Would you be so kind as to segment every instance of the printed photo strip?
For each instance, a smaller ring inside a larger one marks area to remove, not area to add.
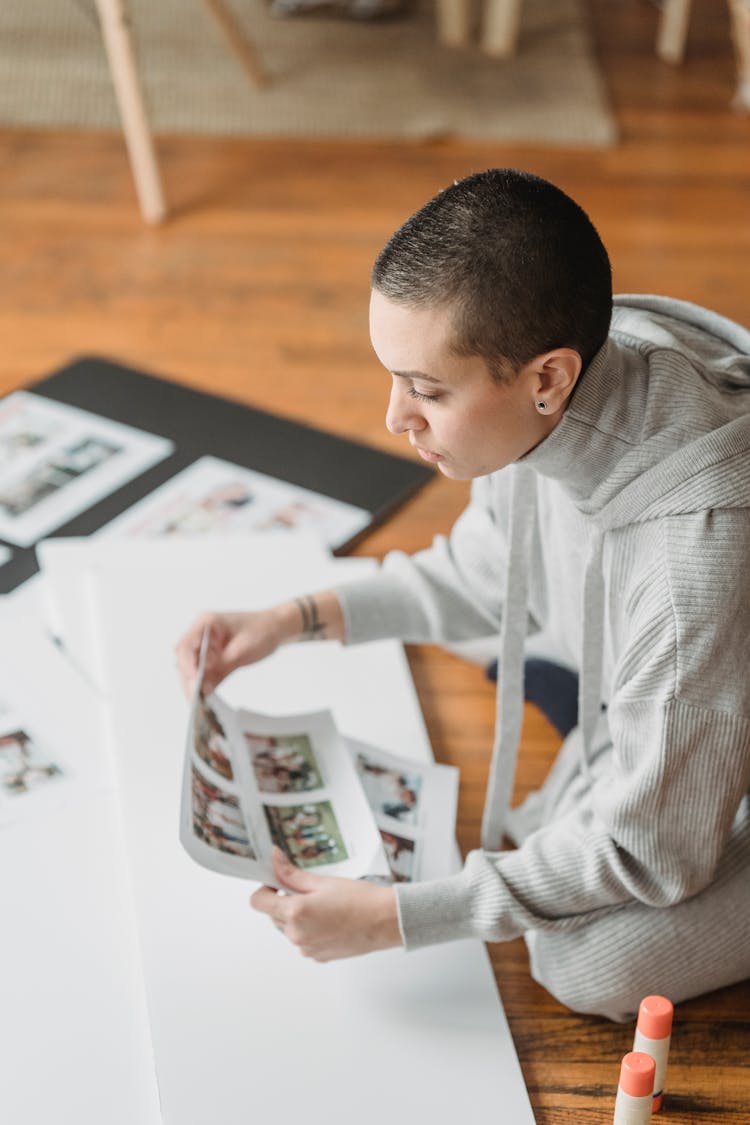
[[[199,686],[193,701],[186,745],[179,838],[188,854],[202,865],[221,873],[275,884],[271,859],[272,849],[275,844],[300,868],[317,868],[345,877],[387,876],[389,870],[380,833],[371,813],[353,761],[329,711],[274,717],[230,707],[216,693],[203,697]]]
[[[392,882],[419,881],[443,877],[457,868],[458,854],[455,846],[454,831],[458,790],[458,772],[455,768],[428,762],[417,763],[388,753],[355,740],[348,740],[350,752],[382,840],[389,866],[389,877]]]

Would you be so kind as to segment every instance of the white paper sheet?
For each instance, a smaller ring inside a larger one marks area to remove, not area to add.
[[[20,546],[29,546],[167,456],[175,446],[168,440],[29,392],[19,391],[0,401],[0,537]]]
[[[65,800],[55,808],[36,809],[33,817],[0,829],[0,884],[2,891],[0,1002],[0,1057],[2,1061],[1,1120],[18,1125],[57,1121],[88,1125],[160,1125],[161,1120],[141,964],[110,760],[104,748],[103,726],[96,698],[33,623],[33,618],[0,602],[0,692],[4,719],[13,711],[34,728],[54,757],[76,768]]]
[[[35,545],[41,572],[41,577],[25,585],[19,594],[32,585],[36,587],[35,596],[44,606],[50,631],[62,642],[69,657],[91,683],[101,690],[101,673],[95,653],[94,633],[88,587],[90,571],[100,566],[119,563],[140,573],[152,567],[176,571],[187,562],[197,570],[218,575],[227,567],[249,574],[240,605],[250,604],[256,582],[262,585],[278,566],[288,565],[289,556],[298,556],[314,582],[318,567],[324,568],[331,556],[316,536],[302,532],[284,533],[264,532],[230,536],[185,537],[181,536],[147,540],[122,540],[97,537],[48,539]],[[127,584],[126,596],[134,603],[138,598],[138,582],[148,582],[147,575]],[[239,607],[224,603],[224,608],[233,609]]]
[[[395,951],[321,966],[305,960],[247,903],[248,891],[236,880],[220,879],[193,863],[179,844],[177,830],[184,733],[188,710],[171,667],[171,649],[185,622],[204,606],[235,607],[249,589],[248,604],[266,604],[310,586],[293,564],[259,581],[228,564],[221,574],[199,572],[188,563],[171,571],[131,566],[126,575],[114,562],[94,574],[93,585],[142,946],[165,1121],[188,1125],[235,1118],[238,1112],[258,1120],[303,1120],[310,1125],[381,1125],[385,1121],[429,1120],[434,1125],[483,1125],[491,1116],[515,1125],[531,1125],[533,1117],[486,953],[479,942],[452,943],[408,955]],[[222,689],[229,701],[286,714],[317,707],[330,707],[341,730],[395,753],[429,762],[430,750],[402,649],[391,641],[349,649],[326,642],[287,647],[260,665],[235,673]],[[335,582],[341,564],[331,562],[328,577]],[[135,584],[138,598],[126,596]]]

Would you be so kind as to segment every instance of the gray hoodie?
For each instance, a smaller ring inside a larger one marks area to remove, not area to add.
[[[634,901],[663,908],[697,894],[715,878],[732,834],[750,833],[750,445],[750,332],[712,312],[672,299],[630,295],[616,298],[610,338],[582,375],[560,424],[541,444],[510,467],[473,482],[471,501],[450,535],[412,557],[394,551],[374,577],[339,589],[349,643],[389,636],[417,642],[453,642],[500,633],[498,715],[480,850],[469,854],[462,873],[445,880],[397,887],[402,931],[407,948],[465,936],[504,941],[531,929],[570,929]],[[521,724],[524,646],[531,635],[580,673],[579,727],[568,737],[544,787],[519,809],[509,810]],[[519,845],[514,851],[498,851],[504,831]]]

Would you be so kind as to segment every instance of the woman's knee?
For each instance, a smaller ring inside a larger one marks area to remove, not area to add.
[[[579,930],[570,933],[531,931],[525,935],[533,978],[562,1004],[571,1010],[583,1014],[602,1016],[616,1022],[625,1022],[634,1018],[644,993],[638,965],[631,964],[627,958],[621,958],[608,942],[597,947],[586,932]]]

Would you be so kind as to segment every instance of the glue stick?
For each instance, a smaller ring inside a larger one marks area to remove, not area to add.
[[[622,1058],[620,1076],[615,1104],[613,1125],[647,1125],[651,1122],[655,1068],[654,1060],[650,1055],[640,1052],[631,1052]]]
[[[634,1051],[649,1054],[654,1060],[656,1068],[654,1090],[653,1113],[658,1112],[661,1108],[665,1082],[673,1016],[673,1005],[669,1000],[661,996],[653,995],[645,998],[640,1005],[633,1047]]]

